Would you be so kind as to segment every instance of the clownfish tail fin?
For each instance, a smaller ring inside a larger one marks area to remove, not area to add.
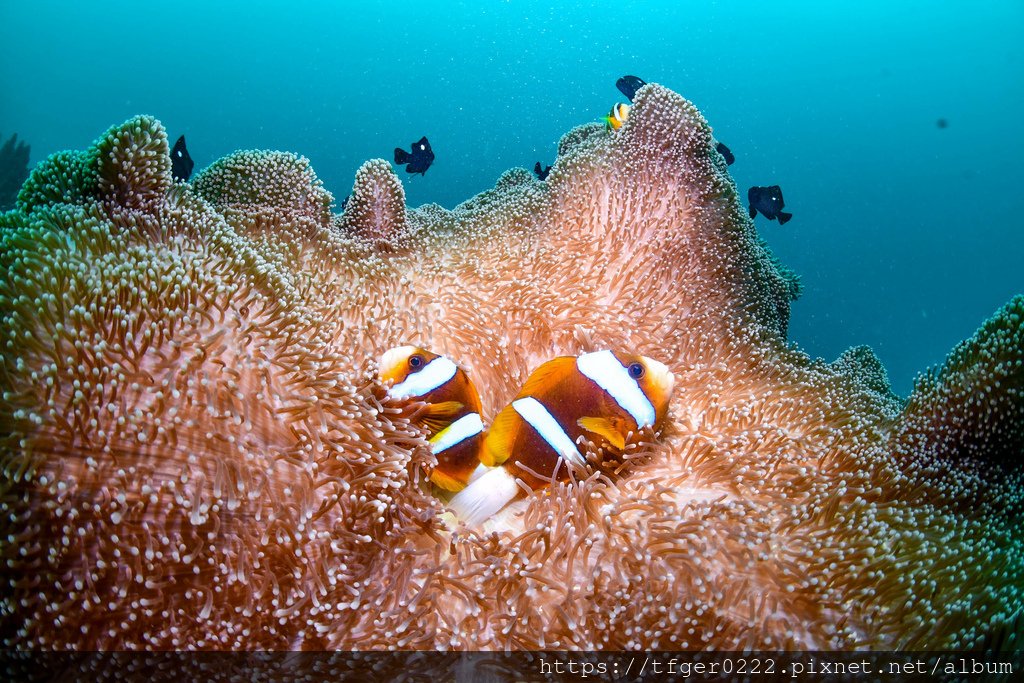
[[[473,481],[464,489],[453,497],[448,506],[468,527],[477,527],[497,513],[516,497],[520,490],[515,478],[502,466],[490,471]]]

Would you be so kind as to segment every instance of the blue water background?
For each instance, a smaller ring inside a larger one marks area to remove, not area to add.
[[[16,132],[32,145],[32,163],[59,149],[82,149],[108,127],[138,113],[154,114],[173,137],[185,132],[197,169],[238,148],[282,149],[304,154],[339,201],[349,192],[357,166],[427,134],[438,157],[428,174],[405,181],[408,203],[454,205],[491,186],[504,169],[553,161],[558,138],[572,127],[601,118],[620,97],[614,79],[628,72],[666,85],[695,102],[738,159],[731,170],[743,195],[750,185],[780,184],[794,219],[784,227],[758,217],[757,226],[780,258],[802,276],[806,292],[793,308],[789,337],[811,354],[831,360],[849,345],[868,344],[880,355],[899,394],[909,393],[915,373],[937,363],[1015,293],[1024,292],[1024,242],[1021,165],[1024,161],[1024,2],[677,2],[533,3],[529,2],[220,3],[0,2],[0,134]]]

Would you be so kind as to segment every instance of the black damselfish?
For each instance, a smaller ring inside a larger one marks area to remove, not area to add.
[[[193,169],[194,163],[189,154],[186,148],[185,136],[183,135],[178,138],[171,151],[172,173],[174,180],[178,182],[186,182],[189,178]]]
[[[406,171],[411,174],[419,173],[424,176],[426,170],[430,167],[433,162],[435,157],[427,137],[423,136],[419,141],[412,143],[411,148],[411,152],[407,152],[400,148],[395,148],[394,153],[394,159],[396,164],[401,165],[406,165]]]
[[[615,86],[632,102],[636,92],[647,83],[644,80],[636,76],[631,75],[627,75],[618,79]]]
[[[551,166],[542,167],[541,162],[537,161],[535,165],[534,172],[538,179],[542,181],[545,181],[549,174],[551,169]]]
[[[722,155],[728,165],[732,165],[735,161],[735,157],[731,151],[727,146],[720,142],[716,143],[716,151]]]
[[[792,218],[792,214],[783,212],[784,201],[780,185],[765,187],[752,187],[748,190],[749,216],[753,219],[759,212],[770,220],[778,220],[779,224],[784,224]]]

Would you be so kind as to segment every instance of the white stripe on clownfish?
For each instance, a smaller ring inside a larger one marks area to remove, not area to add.
[[[655,425],[655,408],[634,378],[630,376],[628,371],[610,350],[581,354],[577,360],[577,366],[581,373],[596,384],[603,390],[636,421],[638,428]]]
[[[483,431],[483,425],[480,415],[474,412],[463,416],[444,429],[439,432],[430,440],[431,452],[437,454],[455,446]]]
[[[544,440],[554,451],[567,461],[571,461],[580,466],[585,466],[586,462],[571,439],[560,425],[543,404],[530,396],[513,401],[512,407]]]
[[[390,388],[388,392],[393,399],[403,399],[422,396],[436,389],[452,379],[457,371],[457,366],[450,360],[442,355],[430,361],[419,371],[411,374],[402,382]]]

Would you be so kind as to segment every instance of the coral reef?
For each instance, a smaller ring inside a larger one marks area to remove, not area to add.
[[[30,146],[23,141],[19,141],[15,133],[0,146],[0,212],[14,208],[16,198],[18,191],[28,176],[28,166],[30,154]]]
[[[188,185],[172,184],[164,130],[144,116],[110,130],[91,151],[53,156],[35,170],[19,196],[19,211],[0,215],[0,385],[4,399],[0,413],[0,640],[9,648],[393,648],[958,648],[984,643],[1019,644],[1024,578],[1020,469],[1009,462],[1021,445],[1022,298],[1000,311],[937,372],[925,376],[903,409],[873,353],[857,348],[831,364],[812,360],[785,342],[789,305],[799,286],[759,240],[700,113],[681,97],[653,83],[638,91],[629,119],[617,133],[586,125],[567,134],[545,184],[520,168],[451,212],[433,205],[407,211],[400,183],[384,161],[363,165],[344,214],[330,216],[331,198],[301,157],[245,151],[214,164]],[[677,382],[663,438],[626,454],[625,462],[516,503],[482,533],[446,527],[443,506],[423,487],[430,451],[407,411],[386,402],[372,359],[399,344],[414,344],[455,358],[480,388],[485,418],[507,403],[532,369],[552,357],[609,348],[652,356],[671,367]]]

